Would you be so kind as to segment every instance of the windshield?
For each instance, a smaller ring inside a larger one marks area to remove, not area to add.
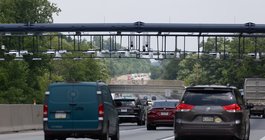
[[[154,102],[152,107],[155,108],[175,108],[178,102],[176,101],[162,101],[164,102],[160,101],[162,102],[158,101],[160,102]]]
[[[200,90],[198,91],[190,91],[186,92],[183,98],[183,103],[192,105],[196,105],[200,106],[205,105],[218,105],[223,106],[232,104],[236,103],[235,97],[233,96],[232,92],[228,91],[218,91],[214,90],[208,91],[204,90]]]
[[[135,101],[129,100],[116,100],[115,102],[117,105],[118,103],[120,107],[136,106],[134,105],[136,105]]]

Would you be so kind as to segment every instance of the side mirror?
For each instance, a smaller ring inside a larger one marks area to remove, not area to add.
[[[252,103],[247,103],[247,105],[246,105],[248,109],[254,108],[254,104]]]

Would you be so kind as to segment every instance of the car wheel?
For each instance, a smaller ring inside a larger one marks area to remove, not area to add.
[[[180,136],[175,136],[175,138],[173,139],[178,140],[182,140],[184,139]]]
[[[241,140],[239,138],[235,137],[233,137],[232,140]]]
[[[109,133],[107,131],[107,133],[102,135],[99,140],[109,140]]]
[[[142,123],[142,125],[145,125],[145,120],[143,120]]]
[[[142,121],[140,119],[137,123],[138,126],[141,126],[142,125]]]
[[[52,138],[52,137],[45,134],[44,139],[45,140],[54,140],[54,138]]]
[[[109,127],[107,125],[107,132],[101,136],[99,140],[109,140]]]
[[[149,124],[147,124],[147,130],[156,130],[156,126],[153,126]]]
[[[145,116],[143,116],[143,119],[141,123],[143,124],[141,125],[145,125],[145,120],[146,122]]]
[[[244,139],[242,140],[249,140],[250,134],[250,125],[248,125],[246,129],[246,133]]]
[[[119,125],[117,127],[116,134],[113,136],[111,136],[111,140],[119,140],[120,138],[120,136]]]

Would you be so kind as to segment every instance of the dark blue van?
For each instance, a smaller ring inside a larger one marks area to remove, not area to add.
[[[61,82],[50,84],[48,90],[45,94],[46,95],[43,110],[43,121],[44,126],[45,140],[65,140],[70,137],[73,138],[88,138],[104,140],[111,138],[111,140],[119,140],[119,125],[118,114],[115,108],[115,104],[112,98],[111,93],[107,85],[101,82],[79,82],[73,83]]]

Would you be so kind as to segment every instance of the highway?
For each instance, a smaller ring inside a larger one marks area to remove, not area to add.
[[[174,140],[173,135],[173,128],[158,128],[158,130],[152,131],[147,131],[145,127],[143,126],[138,126],[135,124],[123,124],[120,126],[121,130],[121,140]],[[0,140],[44,140],[42,131],[32,131],[28,132],[15,133],[7,134],[1,134],[0,136]],[[251,133],[250,140],[265,140],[265,119],[262,119],[257,117],[252,119],[251,120]],[[88,139],[77,139],[80,140],[90,140]],[[70,138],[66,140],[76,140]],[[198,137],[196,140],[200,140]],[[210,138],[208,139],[212,139],[214,138]],[[196,139],[191,139],[194,140]],[[222,140],[224,139],[219,139]]]

